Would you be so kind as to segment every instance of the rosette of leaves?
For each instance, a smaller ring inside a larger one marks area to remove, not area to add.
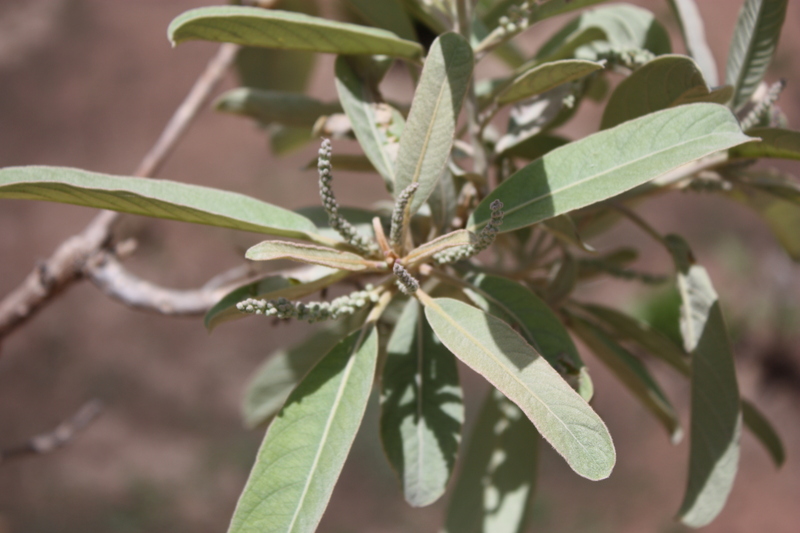
[[[691,381],[690,457],[687,489],[678,518],[689,526],[704,526],[722,510],[737,470],[741,429],[745,425],[761,440],[778,465],[784,460],[780,440],[768,421],[740,397],[731,348],[716,290],[682,237],[660,235],[632,210],[644,199],[677,190],[710,191],[750,205],[764,216],[792,257],[799,261],[800,184],[791,176],[750,169],[749,163],[761,157],[800,159],[800,133],[784,128],[776,102],[781,89],[762,84],[786,12],[786,1],[746,0],[732,40],[724,86],[715,86],[717,77],[693,0],[670,1],[692,56],[672,54],[668,33],[649,11],[630,5],[575,0],[450,2],[431,0],[347,0],[356,22],[332,21],[315,16],[309,2],[284,2],[285,10],[240,6],[206,7],[186,12],[170,24],[169,37],[175,45],[193,39],[241,44],[240,78],[253,84],[221,95],[216,108],[252,118],[268,128],[274,144],[303,145],[320,134],[357,139],[364,155],[337,156],[324,140],[318,162],[322,207],[292,211],[236,193],[177,182],[105,175],[81,170],[36,166],[0,169],[0,197],[57,201],[270,235],[246,254],[255,261],[287,259],[315,265],[302,278],[274,274],[235,290],[207,314],[208,327],[251,314],[329,322],[329,326],[267,360],[248,390],[244,414],[249,425],[270,424],[230,525],[230,532],[311,532],[318,525],[361,422],[371,390],[378,387],[381,397],[380,439],[411,506],[431,505],[453,485],[444,531],[518,532],[526,529],[536,482],[538,446],[551,445],[577,474],[595,481],[610,476],[616,457],[610,433],[590,404],[594,386],[569,332],[575,334],[665,428],[673,443],[682,440],[683,424],[641,353],[660,359]],[[580,303],[580,284],[600,276],[650,284],[674,284],[680,291],[682,347],[649,325],[612,308]],[[624,216],[635,221],[674,256],[675,270],[665,275],[636,271],[634,250],[596,251],[582,240],[605,232]],[[390,220],[367,210],[339,206],[332,189],[335,169],[367,171],[381,177],[396,205]],[[460,448],[464,411],[457,359],[483,376],[492,386],[464,452]],[[337,54],[334,76],[339,101],[322,102],[302,93],[314,53]],[[585,96],[605,103],[600,131],[573,141],[552,132],[573,117]],[[590,7],[572,18],[529,58],[513,42],[545,18]],[[394,63],[404,63],[416,90],[408,102],[385,102],[380,86]],[[343,281],[361,283],[365,288],[328,302],[302,299]],[[492,53],[510,65],[505,77],[480,80],[475,66]],[[625,77],[610,95],[605,94],[610,71]],[[458,479],[451,480],[457,461],[464,462]],[[506,126],[496,118],[511,109]]]

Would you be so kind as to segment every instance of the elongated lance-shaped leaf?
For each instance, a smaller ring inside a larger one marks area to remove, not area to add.
[[[580,306],[611,329],[617,338],[633,341],[652,355],[662,360],[687,377],[690,375],[690,360],[685,352],[669,338],[647,324],[630,316],[613,309],[597,305],[590,304]]]
[[[730,99],[730,91],[710,91],[697,64],[691,59],[685,56],[671,54],[657,57],[635,71],[620,83],[610,98],[603,114],[601,129],[607,129],[627,121],[650,113],[682,104],[697,102],[710,102],[724,104]]]
[[[194,185],[163,180],[115,176],[62,167],[29,166],[0,168],[0,198],[43,200],[111,210],[128,213],[294,238],[330,245],[336,242],[316,234],[316,228],[312,222],[303,216],[245,195]]]
[[[776,50],[788,3],[788,0],[746,0],[741,10],[730,46],[726,69],[726,83],[735,87],[735,94],[732,103],[735,110],[742,107],[754,92],[763,78]]]
[[[269,124],[274,122],[293,127],[313,127],[320,116],[341,112],[341,107],[335,103],[325,103],[307,96],[303,94],[241,87],[229,91],[220,96],[215,103],[216,109],[227,113],[242,115],[250,117],[264,124]]]
[[[583,319],[573,316],[571,324],[573,330],[583,341],[590,350],[597,356],[643,405],[647,409],[653,414],[666,429],[673,444],[677,444],[683,438],[683,432],[677,414],[661,388],[641,361],[613,340],[599,327]]]
[[[257,261],[263,261],[279,259],[288,259],[300,262],[319,265],[342,270],[354,271],[375,270],[386,270],[388,266],[383,262],[368,260],[354,253],[325,247],[284,241],[265,241],[247,249],[246,258]]]
[[[713,153],[747,142],[752,139],[742,133],[736,119],[728,109],[721,105],[702,103],[682,106],[657,112],[622,124],[611,129],[599,132],[554,150],[523,168],[505,181],[484,199],[470,217],[467,228],[474,232],[481,229],[490,219],[492,201],[499,198],[505,205],[502,232],[511,231],[612,197],[686,164]]]
[[[599,70],[602,70],[604,66],[601,62],[581,60],[560,60],[546,63],[531,69],[516,78],[497,95],[497,102],[501,105],[510,104],[545,92],[565,83],[579,79]]]
[[[403,262],[408,265],[418,264],[428,261],[435,255],[445,250],[461,246],[474,245],[478,243],[478,236],[473,233],[466,230],[457,230],[439,237],[419,246],[406,255]]]
[[[380,108],[382,100],[378,88],[379,80],[375,79],[374,70],[365,68],[362,62],[353,57],[339,56],[335,62],[335,82],[341,104],[350,120],[353,131],[366,156],[384,179],[390,192],[394,187],[394,160],[391,153],[391,144],[385,122],[396,118],[385,104]],[[402,124],[402,116],[398,119]]]
[[[753,403],[743,398],[741,405],[743,418],[745,426],[754,434],[768,452],[776,467],[779,468],[784,464],[786,458],[783,444],[776,430],[770,422],[756,407]]]
[[[324,267],[315,266],[309,268],[300,275],[280,275],[270,276],[255,282],[247,284],[232,291],[225,296],[205,314],[204,322],[207,329],[211,330],[223,323],[243,318],[247,316],[236,308],[236,304],[248,298],[271,299],[283,298],[290,299],[297,299],[320,290],[342,279],[348,275],[348,271],[334,270]]]
[[[703,21],[698,8],[694,0],[668,0],[675,15],[689,54],[695,61],[701,70],[705,79],[709,85],[713,87],[718,85],[718,79],[716,63],[711,50],[706,40]]]
[[[436,185],[428,199],[428,204],[431,210],[431,215],[433,223],[440,233],[445,233],[449,228],[457,210],[457,192],[452,173],[446,169],[440,177]]]
[[[352,316],[344,317],[319,328],[302,341],[290,347],[280,349],[271,354],[267,358],[253,374],[244,394],[242,405],[242,414],[245,426],[252,429],[265,424],[271,420],[284,405],[289,395],[314,366],[340,341],[355,329],[364,324],[365,312],[361,312]]]
[[[437,38],[432,45],[424,66],[412,103],[410,113],[401,138],[395,174],[395,194],[399,193],[412,183],[419,183],[419,187],[409,205],[409,214],[414,214],[427,200],[444,169],[452,147],[455,127],[471,76],[474,63],[472,49],[464,38],[454,33],[447,33]]]
[[[593,392],[593,386],[586,368],[568,332],[554,311],[538,296],[526,287],[506,278],[485,274],[479,274],[468,279],[470,287],[465,290],[466,295],[483,310],[513,325],[531,345],[538,352],[555,368],[559,370],[586,401],[591,399]]]
[[[192,40],[203,40],[234,43],[249,46],[342,54],[384,55],[414,59],[422,55],[422,48],[418,43],[402,39],[390,31],[353,24],[329,20],[300,13],[241,6],[201,7],[185,12],[173,20],[168,29],[168,36],[173,45]]]
[[[485,400],[469,442],[465,458],[447,510],[444,533],[521,533],[527,530],[531,516],[530,512],[538,474],[539,434],[521,410],[498,391],[492,388]]]
[[[747,134],[760,138],[762,142],[747,143],[729,150],[731,157],[740,158],[775,158],[795,160],[800,160],[800,132],[784,129],[763,127],[749,129]]]
[[[260,533],[266,531],[276,531],[296,533],[312,533],[318,525],[348,454],[364,414],[372,385],[378,353],[378,337],[376,329],[370,324],[341,341],[315,366],[289,396],[286,403],[268,429],[247,483],[234,512],[229,533]]]
[[[615,462],[615,450],[606,426],[592,409],[529,343],[505,322],[481,310],[459,301],[447,298],[431,299],[418,290],[418,295],[425,306],[426,317],[437,336],[448,349],[520,407],[541,434],[579,475],[595,481],[609,476]]]
[[[383,446],[388,458],[401,480],[405,497],[409,504],[416,507],[430,505],[444,493],[456,461],[464,417],[463,398],[455,358],[434,335],[423,315],[422,309],[417,299],[410,299],[406,304],[389,341],[387,349],[388,354],[382,377],[380,430]]]
[[[717,295],[704,268],[694,263],[690,249],[683,239],[675,235],[668,235],[666,239],[678,270],[678,285],[682,300],[681,319],[681,331],[687,352],[692,355],[690,450],[689,471],[686,491],[679,515],[682,522],[692,527],[701,527],[711,522],[721,511],[732,487],[738,466],[742,420],[739,393],[732,351],[729,338]]]
[[[352,9],[366,21],[375,26],[392,32],[402,38],[412,41],[416,41],[417,37],[411,19],[399,0],[382,0],[377,2],[373,0],[346,0]]]

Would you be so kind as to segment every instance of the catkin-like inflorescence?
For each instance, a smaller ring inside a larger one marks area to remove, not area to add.
[[[330,139],[324,139],[318,152],[318,165],[320,196],[325,210],[328,215],[329,225],[340,234],[345,241],[367,255],[374,255],[379,251],[376,244],[359,233],[339,212],[339,205],[331,188],[332,176],[331,156],[332,152]]]
[[[645,49],[629,48],[623,48],[601,44],[597,44],[592,52],[594,56],[586,59],[601,60],[605,60],[612,65],[620,65],[634,71],[656,57],[651,51]]]
[[[391,222],[390,239],[390,246],[397,251],[402,248],[403,229],[405,221],[406,208],[417,189],[419,184],[415,182],[406,187],[397,197],[393,211]]]
[[[771,85],[764,97],[759,100],[753,108],[741,121],[740,126],[745,131],[761,123],[769,114],[771,110],[785,88],[787,83],[785,79],[782,79]]]
[[[369,304],[377,302],[379,297],[371,285],[367,285],[363,291],[356,291],[344,296],[339,297],[329,302],[293,302],[283,298],[271,300],[247,299],[235,305],[240,312],[284,319],[296,318],[311,323],[328,320],[335,320],[343,316],[351,315]]]
[[[527,29],[530,24],[530,19],[533,12],[537,6],[529,1],[525,1],[518,5],[514,5],[510,6],[506,14],[498,19],[498,27],[505,38],[510,37]]]
[[[452,263],[466,259],[475,255],[488,248],[493,242],[503,221],[503,203],[499,200],[495,200],[490,204],[491,214],[490,219],[479,234],[477,243],[458,247],[447,250],[434,255],[434,260],[439,264],[445,264]]]
[[[397,285],[401,292],[408,295],[414,294],[419,288],[419,282],[410,274],[407,271],[399,262],[395,262],[393,268],[393,272],[397,279]]]

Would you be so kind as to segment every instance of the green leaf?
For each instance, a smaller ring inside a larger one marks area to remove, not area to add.
[[[755,210],[765,221],[778,241],[793,261],[800,262],[800,233],[798,229],[800,225],[800,204],[790,196],[779,196],[775,194],[775,189],[762,189],[757,186],[749,186],[742,183],[738,183],[726,194],[731,198]]]
[[[685,56],[677,55],[663,55],[650,61],[623,80],[612,94],[605,109],[601,123],[601,129],[607,129],[627,121],[650,113],[682,104],[705,101],[711,101],[715,103],[726,103],[713,100],[718,95],[710,91],[699,68],[693,60]]]
[[[614,4],[586,11],[571,21],[542,46],[536,57],[540,59],[549,58],[559,50],[571,48],[570,56],[576,48],[567,45],[582,36],[582,40],[586,39],[586,31],[590,29],[599,30],[605,35],[605,41],[613,48],[621,50],[645,49],[656,55],[671,53],[670,39],[667,32],[650,11],[639,7],[627,4]]]
[[[571,325],[573,330],[583,341],[586,345],[611,371],[628,389],[659,421],[665,428],[670,436],[672,443],[676,444],[682,440],[683,433],[678,416],[663,391],[642,362],[609,337],[604,331],[592,323],[573,316]]]
[[[242,407],[243,416],[246,427],[253,429],[266,423],[282,408],[288,397],[297,385],[322,358],[341,340],[349,333],[349,328],[343,327],[347,321],[336,321],[336,322],[315,332],[301,342],[287,349],[281,349],[270,355],[254,374],[246,389]]]
[[[690,361],[686,353],[670,339],[646,323],[616,310],[598,305],[588,304],[582,304],[581,308],[587,311],[610,328],[618,339],[633,341],[652,355],[664,361],[680,373],[688,377],[690,373]]]
[[[427,320],[438,337],[448,349],[474,370],[483,376],[523,410],[542,436],[561,454],[576,473],[591,480],[605,479],[611,473],[615,460],[614,446],[605,424],[586,402],[567,383],[524,339],[505,322],[480,310],[456,300],[445,298],[431,299],[422,295]]]
[[[733,109],[738,109],[746,103],[762,80],[775,52],[788,5],[788,0],[746,0],[741,10],[730,46],[726,69],[726,83],[735,87],[735,95],[733,101]]]
[[[527,530],[531,516],[530,510],[534,494],[538,470],[539,434],[520,409],[496,390],[492,388],[484,402],[470,439],[465,459],[453,491],[453,495],[448,506],[444,531],[448,533],[520,533]]]
[[[416,41],[417,37],[410,18],[405,10],[399,0],[382,0],[377,2],[373,0],[347,0],[347,3],[366,21],[375,26],[392,32],[402,38],[412,41]]]
[[[753,142],[745,144],[730,150],[731,157],[740,158],[775,158],[795,160],[800,160],[800,132],[784,129],[763,127],[748,130],[748,135],[761,138],[761,142]]]
[[[679,514],[682,522],[690,527],[701,527],[708,524],[721,512],[733,484],[739,462],[741,427],[742,423],[739,392],[730,340],[717,296],[705,269],[694,263],[692,255],[685,241],[676,235],[668,235],[666,239],[678,269],[678,285],[682,300],[681,319],[681,332],[687,352],[692,355],[690,455],[687,488]]]
[[[439,237],[419,246],[407,254],[403,262],[405,266],[419,264],[425,262],[432,258],[434,255],[451,248],[475,244],[479,241],[476,235],[466,230],[457,230]]]
[[[424,66],[412,103],[410,113],[401,138],[395,175],[396,194],[415,182],[420,184],[409,205],[409,214],[413,214],[424,204],[436,185],[450,155],[457,120],[467,88],[470,82],[474,61],[471,47],[462,36],[452,33],[447,33],[437,38],[432,45]]]
[[[267,277],[256,282],[245,285],[234,290],[225,296],[207,312],[204,318],[205,327],[210,331],[223,323],[249,316],[237,309],[235,304],[249,298],[270,299],[284,298],[295,299],[309,295],[342,279],[349,274],[345,271],[334,271],[324,267],[312,267],[300,277],[279,275]]]
[[[516,78],[498,94],[497,99],[498,104],[505,105],[519,101],[545,92],[565,83],[579,79],[604,68],[603,63],[593,61],[577,60],[562,60],[545,63],[529,70]]]
[[[555,128],[565,123],[574,115],[580,102],[580,94],[576,94],[571,84],[557,87],[547,92],[515,105],[510,112],[507,133],[500,138],[496,144],[495,151],[499,154],[509,154],[546,132]],[[565,106],[564,101],[571,97],[576,97],[577,101],[570,107]]]
[[[247,483],[238,503],[229,529],[229,533],[253,533],[267,531],[310,533],[315,530],[323,514],[362,420],[371,389],[378,353],[378,336],[374,327],[367,326],[343,340],[314,367],[287,399],[286,403],[268,429]]]
[[[780,468],[785,463],[785,452],[783,444],[776,430],[765,416],[757,409],[755,405],[746,399],[742,399],[741,405],[744,424],[756,437],[768,452],[776,467]]]
[[[483,200],[470,217],[467,228],[476,233],[489,221],[491,213],[489,206],[495,199],[503,200],[505,217],[500,231],[507,232],[610,198],[704,156],[747,142],[750,138],[742,133],[733,114],[725,107],[714,104],[691,104],[654,113],[622,124],[614,128],[596,133],[552,151],[528,165],[507,179]]]
[[[0,169],[0,198],[43,200],[111,210],[127,213],[294,238],[325,244],[336,244],[330,240],[316,234],[316,228],[310,220],[290,211],[241,194],[194,185],[163,180],[114,176],[62,167],[29,166]]]
[[[515,326],[532,347],[544,357],[552,366],[560,371],[586,401],[591,399],[593,388],[588,372],[569,334],[555,312],[540,298],[526,287],[506,278],[484,274],[480,274],[468,280],[471,286],[464,291],[470,299],[483,310]]]
[[[579,233],[575,224],[569,215],[559,215],[561,216],[551,218],[543,222],[544,227],[557,238],[563,242],[577,247],[589,252],[597,252],[594,248],[584,242]],[[579,270],[573,274],[577,277]],[[576,262],[575,267],[579,266]]]
[[[718,85],[718,79],[716,63],[711,50],[706,40],[702,17],[694,0],[668,0],[674,13],[683,36],[687,51],[699,66],[707,83],[712,87]]]
[[[363,67],[354,58],[341,56],[336,59],[335,70],[335,82],[341,104],[350,120],[353,131],[366,156],[384,179],[390,191],[394,188],[394,159],[391,151],[395,143],[389,138],[387,127],[388,121],[395,120],[404,125],[402,118],[396,114],[391,112],[391,108],[381,103],[382,99],[378,87],[379,80],[375,79],[370,70]]]
[[[245,258],[256,261],[265,261],[279,259],[289,259],[295,261],[349,271],[380,270],[386,270],[386,263],[367,260],[360,256],[350,252],[312,245],[282,241],[263,241],[247,250]]]
[[[455,358],[436,338],[423,316],[420,304],[412,298],[406,304],[389,341],[382,380],[380,429],[383,446],[391,463],[401,480],[405,497],[410,505],[417,507],[430,505],[442,496],[455,466],[464,418],[463,398]]]
[[[428,204],[430,208],[432,221],[439,233],[445,233],[449,228],[456,214],[458,197],[453,175],[447,168],[438,180],[436,185],[428,199]]]
[[[380,55],[416,59],[422,54],[422,48],[418,43],[402,39],[389,31],[315,17],[299,13],[239,6],[200,7],[186,12],[173,20],[168,29],[169,40],[175,45],[191,40],[203,40],[234,43],[249,46],[341,54],[357,54]]]
[[[549,304],[554,307],[559,307],[563,302],[573,291],[577,283],[578,269],[578,264],[574,257],[568,253],[564,253],[558,264],[557,269],[548,276],[548,284],[544,292],[544,297]]]
[[[214,105],[218,111],[250,117],[264,124],[269,124],[275,122],[292,127],[313,127],[320,116],[328,115],[341,112],[341,107],[336,103],[325,103],[302,94],[276,91],[271,91],[244,87],[231,90],[221,95]]]

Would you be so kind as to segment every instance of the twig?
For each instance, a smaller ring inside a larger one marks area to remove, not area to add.
[[[101,211],[82,232],[69,238],[60,245],[48,259],[39,263],[23,282],[0,302],[0,340],[33,317],[37,312],[73,283],[81,278],[87,265],[99,254],[104,254],[112,238],[112,231],[119,214],[109,211]],[[222,44],[167,125],[164,131],[136,170],[135,175],[142,177],[152,176],[157,172],[192,120],[207,101],[235,57],[237,45]]]
[[[30,439],[23,445],[5,450],[0,450],[0,464],[5,463],[11,460],[18,459],[33,455],[37,455],[50,453],[68,444],[78,433],[84,429],[99,416],[103,408],[102,402],[97,399],[93,399],[82,406],[74,415],[57,426],[53,431],[35,436]]]

